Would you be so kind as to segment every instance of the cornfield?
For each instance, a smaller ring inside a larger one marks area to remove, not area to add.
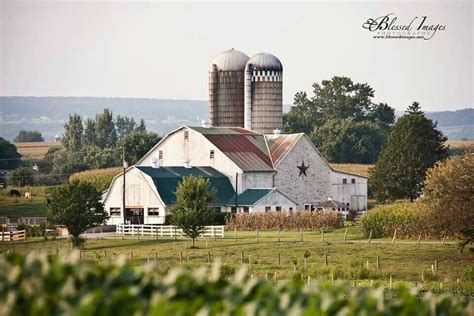
[[[273,230],[277,229],[286,230],[305,229],[303,230],[317,229],[325,227],[341,227],[343,220],[340,214],[336,212],[326,211],[311,211],[281,212],[272,211],[274,212],[256,213],[240,213],[234,214],[227,220],[227,226],[231,228],[236,228],[240,230]]]
[[[122,172],[123,169],[119,167],[110,168],[91,170],[81,172],[77,173],[71,175],[69,179],[70,181],[75,179],[87,182],[92,184],[99,192],[108,189],[112,181],[115,176]]]
[[[367,238],[372,230],[372,238],[385,237],[392,237],[396,228],[397,231],[397,238],[416,238],[421,234],[426,237],[438,237],[430,226],[429,212],[427,210],[425,205],[419,202],[415,203],[404,202],[402,203],[397,203],[381,206],[369,211],[362,219],[362,231]]]

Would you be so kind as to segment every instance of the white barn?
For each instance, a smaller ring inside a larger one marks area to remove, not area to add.
[[[175,191],[178,181],[187,174],[191,174],[208,178],[212,181],[219,179],[215,184],[216,189],[226,193],[219,197],[214,206],[225,212],[235,211],[254,212],[302,210],[314,210],[318,204],[329,199],[340,202],[350,208],[360,211],[367,207],[367,177],[333,170],[305,134],[280,134],[264,135],[241,128],[215,127],[190,127],[184,126],[169,133],[142,158],[135,166],[128,169],[126,173],[126,216],[136,222],[131,213],[136,212],[143,223],[152,224],[163,224],[166,207],[173,203],[172,199],[162,196]],[[109,224],[123,223],[122,200],[122,175],[118,175],[113,181],[108,191],[104,193],[104,205],[111,215]],[[174,177],[165,178],[165,171],[174,172]]]

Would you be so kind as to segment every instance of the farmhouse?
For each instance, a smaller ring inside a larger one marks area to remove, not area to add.
[[[330,199],[338,203],[337,212],[350,208],[363,211],[367,205],[367,178],[360,176],[333,170],[315,147],[309,138],[303,134],[281,134],[277,131],[273,134],[265,135],[241,128],[194,126],[184,126],[169,133],[134,166],[127,169],[125,176],[125,220],[132,223],[161,224],[165,221],[166,208],[174,203],[175,199],[174,193],[179,182],[184,177],[189,175],[205,177],[217,189],[218,197],[212,206],[224,212],[255,212],[278,211],[315,210],[321,203]],[[124,215],[122,211],[123,175],[115,177],[108,191],[104,193],[103,198],[106,209],[111,216],[108,224],[118,224],[123,222]]]

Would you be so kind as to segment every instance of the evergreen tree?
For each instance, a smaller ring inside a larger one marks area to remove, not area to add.
[[[68,122],[64,126],[64,132],[62,142],[65,148],[69,151],[75,152],[80,150],[82,145],[83,131],[82,119],[81,119],[80,115],[76,114],[69,115]]]
[[[436,124],[429,119],[425,117],[419,106],[415,101],[408,109],[406,114],[398,120],[391,130],[390,134],[378,161],[375,166],[371,171],[371,176],[369,180],[369,184],[372,194],[377,200],[382,202],[408,198],[412,201],[419,196],[422,189],[427,169],[431,167],[438,161],[447,158],[447,149],[444,144],[446,139],[441,132],[436,129]]]
[[[211,187],[210,182],[201,177],[196,177],[190,176],[184,178],[180,183],[176,192],[176,203],[170,208],[171,222],[182,229],[184,234],[188,237],[192,239],[192,247],[195,248],[195,239],[204,231],[205,227],[212,219],[213,213],[208,206],[216,197],[216,189]]]

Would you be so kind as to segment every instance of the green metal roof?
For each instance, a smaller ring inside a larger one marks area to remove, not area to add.
[[[240,206],[251,206],[267,195],[275,189],[272,188],[266,188],[262,189],[248,189],[242,193],[237,196],[237,204]],[[235,193],[232,198],[228,201],[227,205],[235,205]]]
[[[211,167],[193,167],[189,168],[181,167],[163,167],[155,168],[147,166],[137,166],[135,167],[152,178],[154,183],[161,198],[166,205],[174,204],[176,201],[176,197],[175,193],[178,186],[182,179],[187,176],[191,176],[202,177],[209,180],[211,187],[214,187],[217,191],[217,198],[210,205],[226,205],[228,200],[233,196],[235,196],[235,192],[228,178],[224,175]]]

